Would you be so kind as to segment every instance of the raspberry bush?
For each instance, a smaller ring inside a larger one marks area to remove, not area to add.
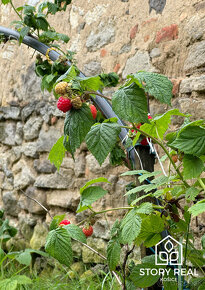
[[[53,93],[57,100],[57,107],[65,113],[64,134],[54,145],[49,155],[49,160],[59,169],[67,150],[74,158],[76,150],[85,141],[89,150],[101,165],[109,154],[114,165],[126,162],[126,148],[138,145],[153,147],[156,143],[164,152],[163,160],[167,159],[169,163],[169,173],[159,171],[149,172],[145,170],[133,170],[132,165],[122,176],[133,175],[133,184],[127,191],[128,203],[127,207],[102,210],[97,212],[93,203],[107,194],[107,190],[96,184],[109,181],[102,177],[87,182],[80,190],[80,202],[77,209],[77,213],[87,210],[91,212],[87,219],[76,225],[64,221],[64,216],[54,216],[50,225],[50,229],[45,247],[46,251],[61,263],[69,267],[72,262],[72,250],[71,241],[74,240],[86,246],[86,236],[92,235],[92,226],[80,228],[82,224],[89,224],[95,215],[104,214],[109,211],[125,209],[126,213],[122,220],[116,220],[111,230],[111,238],[107,247],[107,256],[103,258],[107,261],[110,271],[116,278],[123,289],[131,289],[149,287],[155,284],[159,280],[160,275],[152,276],[148,274],[142,278],[139,273],[141,268],[155,269],[154,255],[142,259],[141,264],[127,264],[128,257],[135,247],[142,245],[147,248],[155,246],[161,239],[161,231],[168,230],[171,235],[184,244],[184,265],[188,274],[189,267],[194,267],[203,273],[205,246],[205,236],[202,237],[202,250],[196,249],[193,245],[194,234],[189,226],[192,219],[205,211],[205,181],[204,177],[205,147],[205,120],[190,121],[190,116],[182,113],[177,109],[170,109],[163,114],[150,117],[147,104],[149,95],[160,102],[170,106],[172,97],[172,83],[167,77],[160,74],[142,71],[128,75],[126,81],[114,93],[111,97],[104,96],[102,92],[103,88],[115,86],[119,83],[119,78],[115,73],[101,74],[84,78],[80,77],[78,69],[72,57],[72,53],[67,51],[54,62],[50,62],[49,55],[44,61],[41,56],[37,56],[35,71],[42,80],[41,88]],[[55,41],[60,39],[67,43],[69,38],[52,30],[47,20],[47,16],[65,9],[71,1],[56,1],[41,3],[37,13],[35,7],[26,5],[16,11],[21,20],[15,25],[20,34],[20,44],[26,34],[37,34],[40,41],[50,45]],[[93,104],[96,95],[109,100],[115,113],[126,123],[123,127],[119,124],[117,118],[105,119],[96,109]],[[173,116],[180,116],[184,118],[184,124],[175,131],[171,132],[171,120]],[[198,278],[192,277],[190,284],[191,289],[196,289],[194,285],[199,285],[199,289],[205,289],[205,277]],[[120,147],[118,143],[118,137],[122,128],[126,128],[128,132],[126,142]],[[173,282],[171,288],[164,283],[165,289],[182,289],[182,280],[178,276],[178,281]],[[72,65],[68,66],[67,60],[72,60]],[[3,0],[3,4],[13,3]],[[137,175],[140,186],[135,180]],[[125,258],[121,265],[121,257]],[[173,277],[172,270],[169,277]]]

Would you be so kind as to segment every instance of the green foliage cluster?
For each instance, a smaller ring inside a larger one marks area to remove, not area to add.
[[[141,268],[157,269],[152,255],[142,259],[141,264],[135,265],[134,262],[127,265],[127,258],[134,248],[140,246],[151,247],[157,244],[161,239],[162,230],[168,230],[171,235],[184,243],[184,267],[187,267],[187,260],[195,267],[203,272],[205,248],[205,237],[202,238],[202,250],[197,250],[192,243],[194,236],[190,229],[191,218],[197,216],[205,211],[205,180],[203,176],[205,169],[205,120],[190,121],[190,116],[182,113],[177,109],[171,109],[160,115],[156,115],[152,119],[148,119],[148,100],[149,96],[164,104],[171,105],[172,91],[172,84],[170,80],[161,74],[139,71],[134,74],[128,75],[126,81],[113,94],[109,99],[114,112],[129,125],[122,126],[118,123],[117,118],[106,119],[102,118],[95,123],[88,105],[84,102],[81,108],[77,109],[72,108],[66,114],[64,125],[64,134],[54,145],[49,154],[49,159],[59,170],[66,151],[70,152],[74,159],[76,150],[84,140],[89,150],[101,165],[110,153],[112,164],[119,164],[126,159],[125,148],[118,147],[119,135],[122,128],[128,128],[129,146],[135,146],[142,136],[151,139],[154,144],[158,144],[164,152],[163,160],[169,160],[169,169],[166,175],[158,171],[150,172],[143,170],[134,170],[126,172],[121,176],[133,175],[133,177],[139,176],[138,180],[140,184],[133,182],[126,193],[129,203],[128,207],[104,210],[96,212],[93,204],[108,192],[94,183],[109,182],[104,178],[99,178],[88,182],[80,190],[80,201],[76,212],[90,210],[91,214],[84,222],[88,222],[98,214],[103,214],[108,211],[126,209],[126,213],[122,220],[116,221],[111,230],[111,238],[108,244],[106,259],[111,272],[117,273],[123,281],[124,289],[134,289],[138,287],[149,287],[156,283],[160,277],[159,275],[148,275],[140,276],[139,273]],[[49,58],[45,61],[39,58],[36,64],[36,72],[42,79],[42,88],[51,92],[57,83],[64,81],[69,83],[72,93],[81,97],[88,96],[94,99],[96,95],[107,98],[101,94],[104,87],[117,86],[119,79],[115,73],[104,74],[83,78],[79,77],[79,70],[75,64],[67,66],[68,53],[65,60],[59,59],[51,65]],[[38,11],[32,6],[25,5],[15,10],[22,20],[15,23],[20,35],[20,43],[26,35],[36,33],[39,40],[47,44],[53,44],[54,40],[69,41],[67,37],[54,31],[50,26],[47,20],[47,16],[66,9],[66,6],[72,1],[54,1],[54,3],[46,2],[39,6]],[[72,250],[71,241],[75,240],[86,246],[86,240],[81,228],[77,225],[71,224],[59,228],[59,224],[64,216],[55,216],[51,224],[45,247],[46,251],[61,263],[69,267],[72,262]],[[183,125],[171,133],[171,120],[173,116],[179,116],[185,119]],[[189,283],[195,289],[204,289],[204,278],[193,278]],[[183,289],[179,278],[178,284],[163,282],[164,289]],[[143,201],[146,197],[159,200],[161,204],[157,205],[153,202]],[[180,160],[176,164],[172,157],[173,152],[179,156]],[[13,5],[12,1],[5,1],[1,3]],[[121,264],[124,249],[127,254]],[[169,271],[169,278],[173,278],[173,271]],[[5,229],[6,233],[11,235],[11,230]],[[136,132],[133,137],[132,131]],[[184,204],[180,205],[182,199]]]

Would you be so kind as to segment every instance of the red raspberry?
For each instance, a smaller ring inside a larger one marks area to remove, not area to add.
[[[65,99],[62,97],[61,96],[58,100],[57,104],[57,108],[65,113],[65,112],[69,111],[72,107],[72,104],[70,99]]]
[[[94,105],[90,105],[90,109],[93,116],[93,119],[96,119],[97,115],[97,110],[95,106]]]
[[[93,233],[93,228],[90,224],[90,226],[84,227],[82,230],[86,237],[91,236]]]
[[[152,119],[151,115],[149,113],[148,115],[148,119]]]
[[[59,224],[59,226],[63,226],[66,225],[71,224],[69,220],[62,220]]]

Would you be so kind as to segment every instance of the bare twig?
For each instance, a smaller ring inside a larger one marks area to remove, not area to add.
[[[107,260],[107,258],[103,255],[97,251],[86,244],[80,241],[73,238],[72,238],[73,240],[78,242],[89,249],[102,258],[102,259]],[[34,201],[42,207],[49,215],[52,219],[53,219],[53,218],[48,209],[44,206],[37,200],[36,199],[29,196],[22,190],[20,189],[21,192],[28,198]],[[112,270],[112,273],[115,277],[121,287],[123,287],[123,285],[120,279],[114,270],[113,272]]]
[[[105,96],[102,94],[96,91],[86,91],[83,93],[88,94],[94,94],[106,99],[110,101],[112,101],[111,97]]]
[[[129,250],[128,244],[127,246],[126,244],[127,250],[126,248],[126,253],[124,259],[122,267],[123,277],[123,290],[127,289],[126,288],[126,283],[125,285],[126,281],[126,266],[128,257],[133,251],[135,247],[135,245],[133,245],[133,247]]]
[[[31,197],[24,192],[24,191],[20,189],[21,192],[28,198],[34,201],[38,204],[47,212],[49,216],[53,219],[53,218],[48,209],[44,206],[37,200],[36,199]]]

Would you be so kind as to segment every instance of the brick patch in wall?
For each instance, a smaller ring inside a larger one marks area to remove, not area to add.
[[[179,92],[179,87],[182,80],[183,79],[171,79],[171,81],[173,85],[172,94],[175,96],[177,96]]]
[[[176,24],[172,24],[172,25],[164,27],[159,31],[157,32],[156,37],[156,43],[159,43],[163,41],[168,41],[173,40],[178,38],[178,25]]]
[[[113,70],[116,74],[118,72],[120,68],[120,65],[121,64],[117,63],[114,68]]]
[[[101,48],[100,55],[101,57],[105,57],[107,54],[107,50],[103,48],[102,50]]]
[[[131,28],[130,33],[130,39],[134,39],[138,31],[138,24],[137,24]]]

